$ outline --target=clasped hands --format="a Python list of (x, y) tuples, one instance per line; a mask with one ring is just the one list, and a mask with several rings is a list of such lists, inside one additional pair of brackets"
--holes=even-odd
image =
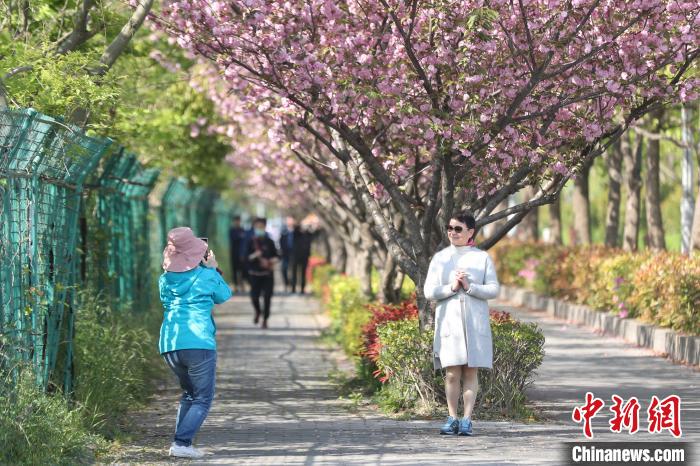
[(457, 271), (453, 282), (451, 288), (453, 292), (457, 292), (462, 287), (465, 291), (470, 289), (470, 283), (469, 281), (467, 272), (461, 271)]

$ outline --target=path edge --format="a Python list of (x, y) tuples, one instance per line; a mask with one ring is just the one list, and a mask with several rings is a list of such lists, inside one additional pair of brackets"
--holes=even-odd
[(648, 324), (632, 318), (621, 318), (611, 312), (603, 310), (597, 310), (585, 305), (571, 303), (563, 300), (541, 295), (525, 289), (501, 284), (499, 298), (512, 304), (529, 308), (534, 310), (546, 312), (550, 316), (588, 326), (600, 331), (607, 335), (619, 337), (630, 343), (656, 351), (665, 355), (674, 361), (700, 367), (700, 336), (683, 335), (672, 330)]

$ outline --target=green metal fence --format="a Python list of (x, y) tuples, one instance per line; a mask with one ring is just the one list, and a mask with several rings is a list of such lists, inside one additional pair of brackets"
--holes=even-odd
[(95, 195), (88, 198), (82, 221), (84, 262), (82, 280), (101, 293), (116, 307), (144, 310), (149, 308), (154, 268), (150, 258), (149, 194), (154, 187), (160, 172), (156, 169), (146, 169), (138, 161), (136, 156), (119, 147), (104, 157), (93, 178), (95, 182)]
[(47, 386), (50, 374), (55, 366), (60, 343), (64, 344), (66, 357), (64, 384), (70, 388), (72, 368), (72, 345), (75, 302), (77, 224), (79, 216), (84, 181), (111, 144), (111, 140), (87, 137), (82, 132), (59, 121), (30, 110), (0, 112), (0, 175), (2, 182), (0, 220), (2, 227), (0, 238), (0, 302), (2, 306), (0, 325), (1, 364), (14, 370), (21, 363), (30, 363), (39, 384)]
[[(232, 209), (214, 190), (190, 186), (180, 178), (169, 181), (156, 212), (150, 207), (149, 198), (157, 182), (160, 171), (143, 167), (135, 156), (108, 139), (87, 136), (79, 129), (30, 109), (0, 111), (0, 306), (0, 370), (16, 371), (21, 364), (31, 365), (40, 386), (46, 388), (52, 380), (69, 393), (72, 387), (73, 338), (78, 289), (91, 289), (98, 292), (116, 308), (142, 311), (150, 308), (167, 231), (176, 226), (190, 226), (200, 236), (207, 236), (223, 267), (227, 270), (228, 244), (227, 232)], [(52, 374), (58, 366), (62, 374)]]
[(79, 289), (90, 289), (99, 293), (117, 309), (144, 311), (151, 307), (150, 297), (154, 294), (161, 256), (168, 230), (176, 226), (190, 226), (198, 236), (207, 236), (224, 270), (228, 270), (228, 227), (233, 208), (213, 190), (190, 186), (182, 179), (170, 179), (156, 211), (149, 203), (159, 175), (159, 170), (142, 167), (136, 157), (109, 139), (88, 136), (79, 129), (30, 109), (0, 111), (0, 306), (0, 370), (16, 373), (21, 364), (33, 368), (38, 385), (46, 389), (51, 382), (61, 385), (67, 394), (72, 390), (73, 340)]

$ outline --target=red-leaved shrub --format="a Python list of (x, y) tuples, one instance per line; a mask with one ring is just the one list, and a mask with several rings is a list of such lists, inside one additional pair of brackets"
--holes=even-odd
[[(381, 347), (376, 330), (379, 325), (390, 321), (394, 321), (418, 317), (418, 311), (415, 296), (398, 304), (372, 304), (366, 305), (372, 314), (369, 322), (365, 324), (362, 330), (363, 346), (359, 355), (375, 364), (378, 358)], [(382, 382), (386, 381), (386, 375), (382, 374), (380, 370), (376, 370), (372, 373)]]

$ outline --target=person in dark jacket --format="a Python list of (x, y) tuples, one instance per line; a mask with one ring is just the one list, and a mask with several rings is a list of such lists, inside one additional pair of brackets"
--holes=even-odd
[(167, 245), (163, 253), (163, 273), (159, 280), (160, 297), (164, 311), (159, 340), (159, 351), (167, 365), (178, 378), (183, 391), (176, 419), (174, 438), (169, 451), (171, 457), (201, 458), (203, 453), (192, 446), (192, 441), (208, 414), (214, 395), (217, 353), (215, 336), (216, 328), (212, 313), (214, 305), (223, 303), (231, 297), (231, 291), (219, 273), (213, 251), (209, 250), (206, 242), (196, 237), (189, 227), (177, 227), (168, 232)]
[[(273, 241), (265, 231), (266, 219), (257, 217), (253, 223), (253, 235), (247, 242), (246, 258), (247, 270), (251, 287), (250, 294), (255, 311), (254, 323), (258, 323), (262, 314), (262, 328), (267, 328), (274, 285), (274, 266), (279, 255)], [(263, 307), (259, 306), (261, 294), (263, 298)]]
[(296, 292), (297, 283), (299, 285), (300, 294), (305, 294), (306, 278), (306, 271), (311, 251), (312, 233), (305, 228), (297, 227), (294, 231), (294, 237), (293, 248), (291, 254), (291, 264), (292, 268), (291, 287), (292, 294)]
[(295, 218), (290, 216), (286, 218), (286, 228), (281, 235), (280, 240), (282, 277), (284, 282), (285, 292), (288, 292), (291, 282), (289, 274), (289, 267), (291, 262), (292, 254), (294, 247), (294, 240), (298, 230)]
[(231, 269), (233, 287), (235, 292), (240, 292), (243, 290), (244, 276), (244, 264), (240, 252), (245, 236), (245, 231), (241, 226), (241, 220), (240, 216), (233, 217), (231, 225), (229, 229), (229, 242)]

